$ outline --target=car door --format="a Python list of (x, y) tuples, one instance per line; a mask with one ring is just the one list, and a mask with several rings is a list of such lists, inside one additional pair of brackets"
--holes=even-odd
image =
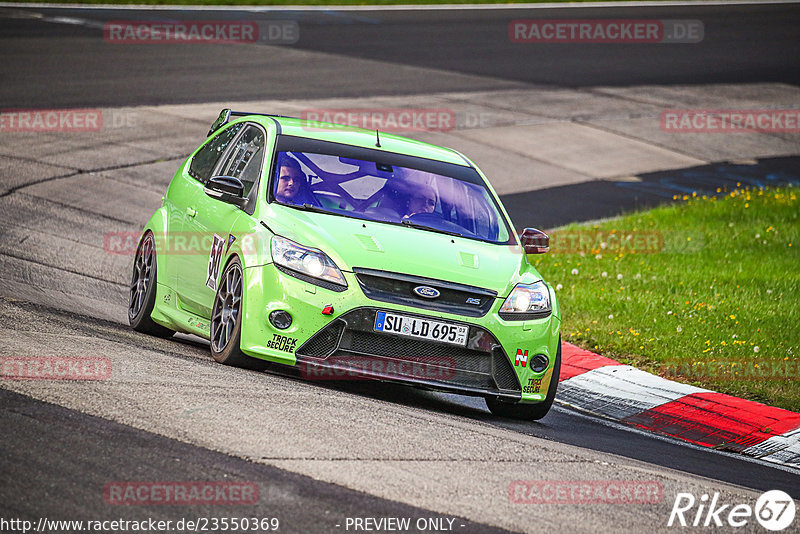
[(181, 299), (180, 275), (192, 262), (192, 257), (205, 252), (206, 247), (199, 244), (198, 236), (192, 233), (191, 221), (196, 215), (196, 200), (199, 194), (203, 194), (203, 188), (232, 142), (244, 126), (241, 124), (234, 124), (218, 133), (201, 146), (171, 182), (165, 199), (168, 208), (169, 218), (168, 252), (170, 256), (168, 264), (172, 267), (168, 275), (169, 284), (177, 294), (179, 306), (185, 308), (185, 304)]
[(201, 253), (186, 255), (183, 269), (178, 274), (178, 290), (182, 303), (187, 310), (206, 318), (210, 317), (218, 279), (222, 267), (221, 262), (232, 240), (231, 230), (239, 217), (249, 217), (257, 197), (257, 186), (263, 169), (266, 134), (260, 126), (247, 123), (225, 151), (213, 171), (213, 176), (230, 176), (241, 180), (244, 186), (244, 197), (249, 198), (248, 203), (242, 208), (209, 195), (201, 189), (193, 199), (191, 208), (196, 213), (189, 218), (187, 224), (190, 234), (195, 235), (205, 248)]

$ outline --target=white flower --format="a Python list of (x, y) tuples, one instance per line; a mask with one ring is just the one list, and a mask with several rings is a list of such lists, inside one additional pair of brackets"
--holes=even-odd
[(601, 242), (600, 244), (600, 248), (602, 249), (606, 249), (607, 247), (607, 243), (605, 242)]
[(756, 234), (755, 237), (756, 239), (760, 238), (760, 234)]
[(771, 289), (767, 289), (766, 292), (767, 294), (771, 294), (772, 292), (772, 290)]
[(677, 326), (676, 328), (676, 332), (678, 332), (678, 333), (682, 332), (682, 328), (681, 326)]
[(672, 311), (668, 311), (667, 314), (668, 315), (672, 315), (673, 313)]
[(758, 353), (760, 350), (759, 346), (754, 346), (753, 350), (754, 350), (755, 353)]
[(596, 254), (595, 259), (599, 260), (602, 259), (602, 254)]
[(557, 291), (562, 289), (563, 287), (563, 285), (559, 283), (558, 285), (557, 283), (556, 289)]
[(601, 274), (602, 277), (607, 277), (608, 275), (609, 274), (605, 271), (604, 270)]
[(573, 268), (571, 271), (572, 276), (573, 275), (577, 275), (579, 272), (577, 268)]
[(634, 276), (634, 279), (641, 279), (641, 275), (642, 274), (638, 273)]
[(608, 319), (613, 319), (614, 317), (614, 315), (613, 314), (609, 314), (608, 317)]
[(617, 275), (617, 280), (621, 280), (623, 277), (623, 273), (622, 275), (621, 273)]

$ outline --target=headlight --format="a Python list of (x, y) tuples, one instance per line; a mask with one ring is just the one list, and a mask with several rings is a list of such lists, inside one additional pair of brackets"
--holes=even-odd
[(501, 318), (509, 320), (521, 320), (545, 317), (551, 313), (551, 303), (549, 289), (543, 281), (539, 281), (532, 284), (518, 284), (506, 299), (501, 307), (499, 311)]
[(347, 283), (342, 273), (332, 260), (320, 250), (305, 247), (283, 237), (275, 235), (271, 241), (271, 253), (273, 261), (278, 265), (313, 278), (323, 280), (346, 287)]

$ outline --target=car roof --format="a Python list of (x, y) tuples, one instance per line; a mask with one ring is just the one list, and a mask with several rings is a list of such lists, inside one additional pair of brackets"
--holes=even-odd
[[(471, 163), (463, 156), (455, 150), (441, 147), (420, 141), (383, 132), (376, 135), (376, 131), (338, 124), (320, 122), (297, 118), (255, 114), (236, 117), (245, 120), (259, 123), (266, 126), (270, 123), (279, 125), (279, 133), (283, 135), (294, 136), (338, 143), (429, 159), (464, 166), (472, 167)], [(379, 135), (380, 147), (375, 146)]]

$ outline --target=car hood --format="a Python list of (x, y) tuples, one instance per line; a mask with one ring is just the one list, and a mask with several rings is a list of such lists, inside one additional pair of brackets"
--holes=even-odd
[(519, 246), (493, 244), (402, 226), (299, 210), (279, 205), (271, 204), (271, 216), (265, 222), (273, 232), (305, 245), (322, 250), (344, 271), (351, 271), (355, 268), (367, 268), (451, 281), (497, 291), (499, 297), (505, 297), (517, 282), (531, 282), (542, 278), (528, 262)]

